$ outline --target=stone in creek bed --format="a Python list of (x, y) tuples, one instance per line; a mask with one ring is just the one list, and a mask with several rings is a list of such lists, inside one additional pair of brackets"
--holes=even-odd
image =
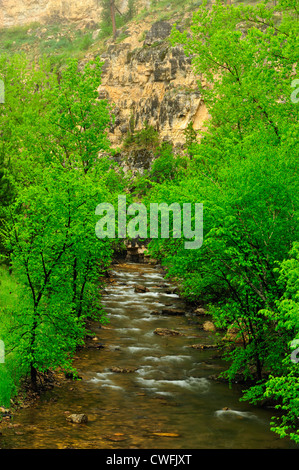
[(134, 372), (138, 369), (136, 368), (121, 368), (116, 366), (109, 369), (112, 370), (110, 371), (117, 373), (129, 373)]
[(118, 346), (111, 346), (107, 349), (110, 351), (118, 351), (122, 349)]
[(103, 349), (105, 346), (103, 344), (99, 343), (94, 343), (96, 344), (90, 344), (86, 347), (89, 349)]
[(68, 421), (75, 424), (85, 424), (88, 422), (88, 418), (86, 414), (72, 414), (66, 417), (67, 422)]
[(142, 285), (135, 285), (135, 292), (140, 293), (150, 292), (149, 291), (149, 289)]
[(205, 349), (217, 349), (217, 345), (211, 345), (199, 344), (195, 344), (190, 346), (191, 348), (204, 350)]
[(198, 307), (194, 312), (195, 315), (200, 316), (204, 316), (208, 315), (207, 311), (203, 308), (202, 307)]
[(108, 435), (104, 436), (103, 435), (104, 439), (114, 442), (116, 442), (123, 441), (129, 439), (124, 434), (120, 433), (116, 433), (113, 435)]
[(180, 332), (176, 330), (173, 330), (165, 328), (156, 328), (158, 329), (154, 330), (154, 333), (161, 336), (184, 336), (183, 333)]
[(151, 312), (151, 315), (161, 315), (178, 316), (183, 316), (185, 315), (185, 311), (181, 309), (174, 308), (170, 308), (168, 309), (163, 309), (160, 311), (155, 311)]
[(203, 323), (203, 330), (206, 331), (210, 332), (215, 331), (216, 331), (216, 328), (214, 324), (210, 321), (207, 321)]

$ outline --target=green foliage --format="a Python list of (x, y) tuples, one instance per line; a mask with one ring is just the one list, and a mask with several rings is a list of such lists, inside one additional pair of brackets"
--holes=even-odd
[[(111, 162), (104, 156), (110, 149), (107, 133), (112, 117), (108, 103), (97, 99), (97, 89), (101, 80), (101, 64), (99, 60), (92, 61), (79, 68), (78, 60), (69, 60), (63, 69), (56, 71), (45, 60), (36, 65), (28, 63), (23, 57), (17, 56), (1, 62), (1, 71), (7, 85), (6, 92), (7, 100), (1, 109), (1, 123), (3, 139), (3, 160), (12, 167), (10, 174), (16, 190), (13, 200), (3, 209), (6, 213), (1, 237), (6, 244), (12, 269), (19, 283), (20, 304), (14, 313), (13, 322), (6, 321), (4, 336), (8, 358), (20, 358), (19, 371), (30, 373), (32, 385), (36, 388), (38, 374), (59, 367), (71, 369), (72, 353), (84, 339), (86, 318), (95, 318), (106, 321), (98, 304), (99, 277), (108, 266), (112, 255), (112, 244), (109, 240), (101, 241), (95, 237), (95, 207), (102, 202), (113, 202), (123, 185), (121, 175), (113, 171)], [(7, 377), (3, 396), (14, 390)], [(14, 77), (23, 76), (23, 83), (18, 84)]]
[(193, 127), (193, 124), (194, 123), (190, 122), (184, 132), (185, 137), (186, 141), (185, 146), (190, 157), (193, 155), (197, 148), (197, 144), (196, 146), (197, 140), (197, 134)]
[(157, 183), (161, 183), (165, 181), (169, 181), (173, 180), (177, 177), (179, 172), (183, 170), (187, 166), (187, 161), (182, 157), (178, 155), (174, 155), (173, 146), (169, 143), (164, 141), (157, 149), (155, 153), (155, 159), (152, 165), (149, 177), (151, 181)]
[[(120, 13), (120, 2), (114, 1), (115, 19), (116, 28), (119, 29), (126, 25), (130, 21), (132, 20), (136, 13), (136, 0), (129, 0), (126, 11), (124, 13)], [(103, 10), (102, 10), (100, 27), (101, 31), (99, 37), (103, 39), (112, 35), (113, 33), (113, 25), (110, 6), (110, 0), (101, 0)], [(118, 38), (119, 43), (122, 40)], [(123, 33), (122, 39), (125, 37)]]
[(127, 9), (126, 16), (127, 21), (129, 21), (133, 19), (137, 12), (136, 4), (136, 0), (128, 0), (128, 5)]
[(7, 339), (10, 335), (11, 329), (16, 327), (16, 317), (19, 311), (20, 297), (20, 287), (14, 275), (10, 274), (8, 268), (5, 266), (0, 266), (0, 314), (1, 318), (0, 331), (0, 340), (4, 341), (6, 352), (4, 358), (5, 362), (0, 364), (0, 406), (10, 407), (10, 399), (16, 395), (20, 379), (25, 372), (21, 366), (21, 357), (14, 351), (8, 355), (7, 352), (8, 344)]
[(158, 150), (157, 154), (157, 158), (154, 160), (151, 171), (151, 179), (156, 182), (160, 183), (167, 179), (168, 180), (173, 179), (176, 170), (175, 165), (175, 158), (173, 154), (172, 147), (170, 144), (162, 144)]
[(91, 45), (93, 41), (92, 40), (92, 35), (90, 34), (84, 36), (80, 45), (80, 50), (86, 51), (87, 50), (88, 50)]
[(50, 57), (52, 62), (58, 63), (63, 57), (64, 61), (72, 57), (77, 57), (85, 51), (89, 49), (93, 42), (92, 37), (92, 33), (79, 30), (70, 24), (65, 25), (50, 24), (42, 27), (38, 23), (24, 26), (12, 28), (6, 28), (0, 31), (1, 44), (0, 45), (0, 52), (10, 54), (8, 55), (18, 54), (23, 50), (29, 56), (36, 58), (38, 56), (46, 56)]
[(21, 331), (22, 340), (18, 348), (24, 367), (42, 371), (59, 366), (70, 367), (70, 354), (81, 341), (84, 335), (84, 318), (93, 316), (92, 305), (85, 302), (85, 291), (90, 283), (94, 282), (108, 263), (111, 255), (109, 244), (96, 240), (94, 232), (94, 210), (97, 204), (105, 198), (104, 181), (99, 178), (98, 189), (91, 177), (85, 175), (83, 171), (65, 169), (59, 164), (51, 164), (43, 175), (40, 182), (22, 190), (12, 208), (11, 232), (8, 237), (13, 249), (11, 260), (13, 269), (23, 286), (22, 307), (18, 321), (18, 329), (10, 336), (9, 341), (16, 344)]
[(125, 139), (123, 144), (124, 148), (128, 148), (132, 147), (137, 148), (148, 148), (155, 149), (159, 144), (159, 133), (155, 130), (153, 126), (149, 125), (147, 121), (145, 121), (144, 126), (140, 131), (135, 131), (135, 124), (132, 122), (130, 125), (130, 129)]
[(265, 383), (253, 387), (244, 393), (244, 399), (248, 400), (255, 403), (265, 399), (271, 399), (278, 403), (275, 408), (281, 411), (280, 415), (272, 418), (271, 429), (283, 438), (287, 436), (299, 443), (298, 415), (299, 411), (299, 363), (291, 361), (292, 342), (299, 339), (298, 330), (299, 332), (299, 245), (297, 241), (294, 245), (290, 253), (289, 259), (284, 260), (276, 270), (279, 274), (278, 281), (283, 289), (283, 294), (280, 299), (276, 302), (276, 310), (265, 312), (267, 316), (275, 318), (276, 330), (279, 335), (281, 340), (274, 345), (277, 352), (277, 357), (284, 358), (278, 362), (276, 374), (272, 374)]

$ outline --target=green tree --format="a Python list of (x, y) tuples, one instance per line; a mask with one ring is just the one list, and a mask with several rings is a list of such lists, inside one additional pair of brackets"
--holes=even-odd
[(128, 21), (132, 20), (135, 15), (137, 10), (136, 9), (136, 1), (134, 0), (128, 0), (128, 5), (126, 15), (126, 17)]
[[(113, 202), (123, 183), (121, 174), (113, 172), (111, 160), (104, 156), (110, 149), (106, 131), (112, 118), (107, 102), (97, 100), (97, 88), (100, 84), (101, 63), (97, 60), (80, 67), (77, 61), (70, 61), (62, 71), (49, 70), (41, 79), (41, 87), (36, 87), (30, 71), (24, 80), (29, 89), (28, 109), (24, 109), (18, 126), (9, 114), (5, 116), (8, 123), (17, 129), (16, 141), (21, 147), (17, 161), (12, 162), (15, 173), (19, 170), (16, 198), (6, 209), (5, 239), (10, 252), (12, 269), (19, 281), (23, 294), (21, 303), (7, 338), (8, 352), (17, 351), (22, 360), (22, 369), (30, 374), (32, 386), (36, 387), (39, 373), (58, 366), (70, 367), (72, 353), (84, 336), (84, 324), (86, 317), (101, 312), (92, 300), (96, 296), (95, 284), (109, 263), (112, 253), (112, 241), (99, 241), (95, 235), (95, 208), (101, 202)], [(31, 96), (33, 89), (34, 101)]]
[(190, 122), (184, 132), (185, 138), (186, 139), (185, 146), (190, 157), (192, 157), (194, 152), (194, 149), (197, 149), (197, 146), (195, 145), (197, 142), (197, 134), (195, 130), (194, 129), (193, 124), (194, 123)]
[[(286, 256), (294, 239), (298, 236), (295, 215), (298, 205), (298, 199), (290, 190), (298, 186), (294, 178), (297, 116), (295, 107), (290, 100), (290, 85), (293, 67), (297, 59), (295, 39), (298, 23), (291, 21), (293, 13), (282, 15), (279, 24), (274, 20), (275, 10), (261, 5), (254, 7), (241, 6), (229, 8), (218, 3), (208, 10), (204, 5), (194, 16), (190, 35), (173, 31), (173, 41), (182, 43), (187, 53), (192, 55), (195, 69), (204, 74), (209, 84), (202, 92), (211, 114), (209, 133), (198, 147), (197, 170), (205, 190), (206, 207), (210, 212), (205, 224), (206, 242), (198, 258), (201, 276), (195, 275), (195, 281), (201, 295), (205, 289), (205, 296), (211, 300), (217, 300), (220, 305), (222, 327), (236, 321), (244, 338), (244, 351), (235, 350), (231, 373), (235, 375), (241, 363), (250, 373), (250, 364), (255, 363), (257, 377), (261, 379), (263, 366), (270, 365), (268, 352), (272, 330), (260, 310), (272, 305), (280, 292), (273, 271), (275, 262)], [(282, 185), (281, 177), (283, 173), (285, 179)]]
[[(37, 385), (37, 373), (59, 366), (70, 367), (71, 353), (84, 337), (84, 318), (92, 316), (92, 304), (89, 302), (89, 309), (85, 309), (84, 305), (87, 283), (95, 281), (107, 266), (111, 256), (111, 245), (96, 239), (94, 231), (95, 224), (94, 211), (97, 204), (107, 200), (104, 180), (98, 179), (98, 185), (80, 170), (68, 171), (58, 164), (51, 164), (43, 174), (39, 183), (23, 189), (11, 209), (11, 230), (9, 234), (10, 247), (12, 252), (12, 266), (23, 288), (23, 299), (17, 327), (14, 326), (10, 341), (18, 345), (18, 351), (22, 357), (24, 370), (30, 369), (32, 387)], [(18, 337), (23, 340), (18, 344)]]
[(116, 19), (116, 15), (117, 11), (121, 16), (119, 9), (115, 0), (101, 0), (102, 8), (103, 8), (102, 13), (102, 22), (107, 25), (112, 26), (112, 32), (114, 37), (116, 36), (117, 28)]
[(282, 438), (287, 436), (299, 443), (298, 412), (299, 414), (299, 365), (297, 356), (292, 360), (292, 344), (295, 343), (294, 347), (298, 348), (299, 342), (299, 255), (299, 246), (297, 241), (293, 246), (288, 259), (284, 260), (276, 270), (279, 274), (279, 282), (283, 291), (281, 298), (277, 300), (274, 311), (266, 311), (265, 315), (271, 318), (275, 318), (276, 330), (280, 341), (275, 341), (275, 348), (277, 363), (277, 368), (276, 373), (269, 376), (268, 380), (248, 390), (244, 395), (244, 399), (256, 403), (262, 400), (274, 399), (277, 404), (275, 408), (281, 411), (278, 416), (272, 418), (271, 429), (275, 432)]
[(134, 122), (130, 119), (130, 128), (128, 133), (124, 141), (124, 147), (127, 148), (133, 146), (140, 148), (150, 148), (154, 149), (158, 147), (159, 143), (159, 134), (157, 130), (151, 125), (149, 125), (148, 121), (145, 121), (142, 129), (138, 131), (135, 130)]

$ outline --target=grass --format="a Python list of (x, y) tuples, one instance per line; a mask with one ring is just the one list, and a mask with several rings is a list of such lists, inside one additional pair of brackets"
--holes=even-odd
[(156, 16), (158, 21), (167, 20), (173, 18), (174, 14), (181, 13), (188, 10), (188, 9), (192, 10), (197, 8), (201, 2), (193, 0), (160, 0), (158, 1), (152, 1), (149, 9), (144, 9), (133, 19), (138, 22), (142, 20), (146, 17), (150, 18)]
[[(41, 25), (37, 23), (33, 23), (23, 26), (1, 29), (0, 32), (0, 53), (11, 54), (25, 52), (29, 59), (34, 59), (39, 56), (46, 56), (51, 58), (52, 63), (62, 64), (66, 58), (71, 57), (78, 58), (79, 60), (84, 59), (87, 52), (97, 55), (105, 50), (105, 46), (107, 39), (112, 38), (112, 25), (108, 22), (103, 20), (96, 28), (100, 28), (100, 32), (96, 40), (92, 40), (92, 31), (86, 31), (78, 30), (75, 25), (71, 23), (63, 24), (53, 24)], [(116, 43), (122, 42), (127, 36), (125, 26), (131, 22), (139, 23), (146, 19), (153, 23), (156, 21), (184, 21), (184, 26), (187, 27), (191, 20), (191, 12), (196, 11), (203, 0), (158, 0), (151, 2), (150, 7), (135, 14), (131, 19), (126, 15), (116, 15), (116, 25), (118, 30), (122, 30), (116, 39)], [(257, 0), (233, 0), (234, 4), (242, 1), (245, 3), (256, 4)], [(190, 15), (190, 21), (186, 16), (187, 11)]]
[(76, 57), (87, 51), (93, 45), (92, 31), (83, 31), (76, 29), (74, 25), (70, 24), (65, 25), (57, 24), (48, 25), (45, 27), (35, 23), (30, 25), (0, 30), (0, 53), (6, 53), (11, 54), (25, 52), (29, 57), (42, 56), (50, 56), (58, 61), (64, 57)]
[[(0, 326), (0, 338), (4, 343), (6, 347), (9, 340), (9, 330), (14, 322), (14, 314), (18, 308), (20, 288), (13, 275), (10, 275), (8, 269), (4, 266), (0, 266), (0, 315), (1, 319)], [(0, 362), (0, 406), (6, 407), (10, 407), (11, 399), (16, 395), (18, 388), (18, 384), (22, 374), (22, 369), (20, 366), (20, 359), (16, 354), (5, 351), (4, 359), (4, 363)]]

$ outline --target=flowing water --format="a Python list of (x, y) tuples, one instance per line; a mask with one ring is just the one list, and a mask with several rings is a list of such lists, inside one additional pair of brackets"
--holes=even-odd
[[(215, 333), (206, 332), (198, 328), (199, 317), (155, 315), (151, 312), (167, 308), (186, 308), (183, 302), (176, 294), (170, 294), (162, 275), (158, 269), (147, 264), (117, 264), (112, 272), (114, 281), (107, 286), (103, 301), (110, 323), (104, 328), (94, 324), (93, 331), (103, 345), (103, 349), (84, 349), (78, 352), (74, 362), (82, 381), (66, 381), (59, 387), (44, 393), (33, 407), (20, 410), (14, 418), (13, 423), (4, 430), (0, 442), (1, 448), (54, 449), (60, 448), (101, 449), (153, 449), (290, 448), (294, 446), (287, 440), (281, 440), (268, 429), (273, 410), (261, 409), (239, 401), (241, 390), (236, 385), (231, 389), (226, 384), (210, 380), (209, 375), (218, 374), (227, 366), (212, 349), (198, 350), (191, 347), (195, 343), (208, 344), (215, 342)], [(72, 424), (65, 419), (70, 413), (86, 413), (89, 419), (87, 424)], [(156, 328), (176, 329), (182, 336), (160, 336), (154, 333)], [(150, 291), (136, 294), (134, 287), (137, 283), (147, 287)], [(119, 372), (114, 368), (127, 369), (131, 372)]]

